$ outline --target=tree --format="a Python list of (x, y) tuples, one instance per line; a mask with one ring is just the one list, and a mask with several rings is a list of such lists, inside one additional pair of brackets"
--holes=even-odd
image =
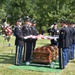
[(37, 26), (40, 31), (42, 28), (42, 26), (47, 27), (49, 24), (49, 26), (53, 24), (55, 21), (58, 22), (62, 19), (68, 20), (66, 19), (73, 20), (75, 19), (74, 14), (75, 16), (74, 12), (75, 14), (75, 9), (74, 11), (75, 7), (74, 8), (75, 4), (75, 1), (73, 0), (63, 0), (65, 1), (61, 0), (8, 0), (10, 1), (6, 0), (3, 0), (4, 8), (2, 8), (2, 11), (6, 13), (7, 18), (9, 22), (14, 23), (16, 19), (20, 18), (24, 18), (23, 17), (28, 15), (29, 16), (32, 18), (36, 19), (37, 21), (38, 26)]

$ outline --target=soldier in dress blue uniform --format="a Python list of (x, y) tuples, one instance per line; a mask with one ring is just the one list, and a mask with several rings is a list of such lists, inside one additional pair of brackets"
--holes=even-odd
[[(32, 44), (32, 39), (28, 38), (30, 39), (25, 39), (24, 42), (24, 47), (23, 58), (23, 62), (26, 62), (26, 64), (29, 64), (31, 57)], [(25, 25), (24, 23), (22, 30), (24, 38), (26, 36), (32, 35), (31, 24), (31, 19), (29, 18), (25, 18), (24, 21)]]
[(74, 49), (73, 48), (74, 44), (73, 46), (74, 41), (73, 36), (74, 38), (74, 30), (73, 23), (69, 21), (68, 22), (67, 24), (70, 32), (70, 38), (69, 36), (70, 40), (70, 48), (69, 46), (70, 53), (69, 58), (70, 60), (74, 59)]
[[(74, 29), (73, 36), (73, 57), (74, 57), (75, 49), (75, 22), (73, 22), (73, 31)], [(73, 58), (73, 59), (74, 59), (74, 58)]]
[(74, 59), (74, 55), (75, 45), (75, 23), (73, 22), (71, 22), (72, 28), (72, 49), (73, 47), (72, 52), (72, 61)]
[(65, 21), (62, 20), (60, 23), (60, 24), (62, 28), (60, 29), (59, 36), (59, 46), (58, 44), (59, 50), (59, 65), (60, 69), (64, 69), (67, 64), (68, 56), (68, 49), (70, 44), (69, 41), (69, 30), (67, 26), (66, 28), (66, 24)]
[[(37, 31), (35, 27), (36, 27), (36, 21), (34, 20), (33, 19), (31, 28), (33, 33), (32, 35), (38, 36), (36, 35), (38, 35)], [(34, 50), (36, 45), (36, 40), (38, 39), (33, 39), (32, 42), (33, 45), (32, 48), (33, 46), (32, 50)]]
[(15, 58), (16, 56), (15, 61), (16, 66), (17, 65), (20, 65), (21, 58), (23, 46), (24, 44), (24, 38), (22, 32), (21, 24), (22, 24), (21, 20), (19, 20), (21, 19), (17, 20), (16, 25), (14, 32), (16, 39), (15, 38), (16, 51)]
[[(54, 24), (51, 30), (50, 29), (51, 36), (55, 36), (58, 35), (58, 31), (56, 22), (54, 22)], [(51, 42), (52, 45), (57, 45), (57, 40), (52, 39)]]

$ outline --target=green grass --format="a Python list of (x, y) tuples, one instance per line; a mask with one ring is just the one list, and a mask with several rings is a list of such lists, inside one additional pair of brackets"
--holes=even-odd
[[(4, 40), (4, 39), (0, 34), (0, 75), (75, 75), (75, 60), (71, 60), (66, 67), (66, 68), (59, 73), (54, 73), (50, 72), (52, 73), (48, 72), (49, 73), (45, 72), (42, 72), (32, 71), (20, 69), (10, 69), (7, 67), (14, 65), (15, 49), (15, 47), (14, 43), (15, 37), (12, 37), (10, 41), (11, 45), (12, 46), (8, 47), (8, 42)], [(46, 40), (42, 39), (43, 40), (37, 40), (36, 48), (41, 46), (46, 45), (50, 43), (50, 40)]]

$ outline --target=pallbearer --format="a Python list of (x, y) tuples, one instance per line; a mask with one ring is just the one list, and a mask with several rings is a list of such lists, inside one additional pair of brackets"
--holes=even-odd
[[(33, 34), (31, 35), (36, 36), (38, 35), (37, 31), (35, 27), (36, 27), (36, 21), (34, 20), (32, 20), (32, 26), (31, 27)], [(32, 40), (33, 48), (32, 50), (34, 50), (36, 45), (36, 40), (38, 39), (34, 39)]]
[(71, 48), (72, 46), (71, 51), (71, 60), (75, 59), (74, 58), (74, 52), (75, 40), (75, 31), (74, 22), (71, 22), (71, 28), (72, 34), (71, 32), (72, 36), (72, 43)]
[(20, 18), (18, 21), (17, 19), (16, 26), (14, 32), (16, 39), (15, 40), (16, 50), (15, 59), (15, 63), (16, 65), (20, 65), (21, 58), (23, 46), (24, 44), (24, 39), (21, 28), (21, 23), (22, 25)]
[[(32, 44), (32, 39), (25, 39), (24, 42), (24, 47), (23, 58), (23, 62), (26, 62), (24, 63), (29, 64), (31, 56)], [(25, 36), (29, 36), (32, 35), (31, 24), (31, 19), (29, 18), (25, 18), (24, 20), (24, 24), (22, 30), (24, 38)]]

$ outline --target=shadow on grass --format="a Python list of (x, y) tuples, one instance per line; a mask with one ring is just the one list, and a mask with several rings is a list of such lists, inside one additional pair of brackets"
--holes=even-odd
[(75, 63), (75, 60), (70, 60), (70, 63)]
[(15, 56), (14, 54), (0, 54), (0, 64), (14, 64)]

